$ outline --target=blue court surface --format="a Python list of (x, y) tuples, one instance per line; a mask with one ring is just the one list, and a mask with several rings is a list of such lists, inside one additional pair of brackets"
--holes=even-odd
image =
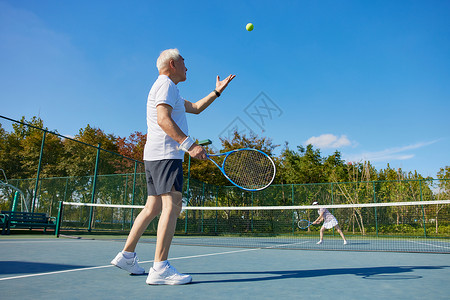
[[(11, 237), (0, 237), (0, 299), (7, 299), (232, 299), (280, 299), (285, 298), (306, 299), (310, 298), (339, 299), (450, 299), (450, 254), (342, 251), (337, 250), (327, 251), (220, 247), (173, 245), (170, 254), (170, 261), (179, 271), (193, 275), (193, 283), (182, 286), (150, 286), (145, 283), (146, 275), (133, 276), (109, 264), (111, 260), (123, 246), (124, 240), (97, 240), (57, 238), (18, 238)], [(138, 244), (137, 252), (143, 267), (148, 271), (152, 263), (155, 246), (151, 241)]]

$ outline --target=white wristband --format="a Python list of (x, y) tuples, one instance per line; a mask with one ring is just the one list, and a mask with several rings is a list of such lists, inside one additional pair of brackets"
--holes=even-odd
[(188, 152), (191, 146), (195, 143), (193, 139), (188, 136), (180, 145), (179, 148), (180, 149), (186, 152)]

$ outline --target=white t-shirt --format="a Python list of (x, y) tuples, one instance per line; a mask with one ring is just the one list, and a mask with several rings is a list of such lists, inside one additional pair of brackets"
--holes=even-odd
[(188, 135), (188, 128), (185, 109), (185, 100), (179, 95), (179, 91), (177, 87), (167, 75), (160, 75), (153, 85), (148, 95), (147, 108), (147, 139), (144, 150), (144, 160), (149, 161), (153, 161), (167, 159), (184, 159), (184, 151), (178, 149), (179, 144), (165, 133), (157, 123), (157, 112), (156, 107), (160, 104), (166, 104), (172, 107), (172, 112), (171, 116), (174, 121), (185, 134)]

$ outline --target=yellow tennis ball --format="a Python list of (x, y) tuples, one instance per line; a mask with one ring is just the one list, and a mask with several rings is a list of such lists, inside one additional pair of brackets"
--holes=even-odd
[(254, 29), (254, 25), (252, 23), (248, 23), (246, 26), (246, 30), (248, 31), (252, 31)]

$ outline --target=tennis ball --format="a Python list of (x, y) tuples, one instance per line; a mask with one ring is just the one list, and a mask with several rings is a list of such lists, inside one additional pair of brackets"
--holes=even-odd
[(246, 30), (248, 31), (252, 31), (254, 29), (254, 25), (252, 23), (248, 23), (246, 26)]

